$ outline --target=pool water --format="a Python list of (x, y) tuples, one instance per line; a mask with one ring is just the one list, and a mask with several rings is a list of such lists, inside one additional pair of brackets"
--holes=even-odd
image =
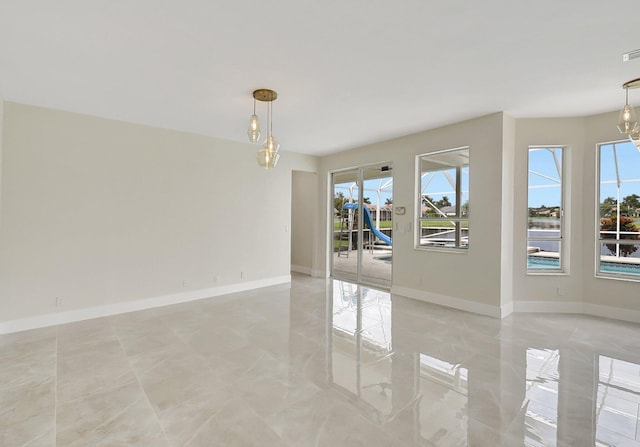
[(620, 273), (629, 274), (640, 275), (640, 264), (627, 264), (608, 262), (601, 262), (600, 267), (602, 272), (615, 273)]
[[(631, 274), (640, 276), (640, 264), (631, 264), (611, 262), (601, 261), (600, 266), (602, 272), (611, 273)], [(560, 266), (559, 259), (551, 258), (546, 258), (534, 256), (528, 256), (527, 263), (527, 268), (532, 269), (558, 269)]]
[(560, 267), (559, 259), (553, 258), (548, 258), (533, 256), (528, 256), (527, 261), (527, 268), (532, 269), (556, 269)]

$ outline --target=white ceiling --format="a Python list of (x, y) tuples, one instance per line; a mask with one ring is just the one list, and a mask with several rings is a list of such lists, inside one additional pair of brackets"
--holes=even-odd
[[(263, 87), (275, 89), (280, 96), (274, 104), (274, 134), (284, 150), (322, 155), (498, 111), (519, 117), (587, 115), (621, 108), (625, 99), (621, 84), (640, 75), (640, 58), (623, 64), (622, 54), (640, 47), (640, 3), (636, 0), (535, 0), (436, 1), (432, 0), (247, 0), (241, 1), (187, 0), (0, 0), (0, 97), (13, 101), (247, 142), (246, 130), (252, 109), (252, 90)], [(632, 103), (640, 103), (640, 91), (631, 91)]]

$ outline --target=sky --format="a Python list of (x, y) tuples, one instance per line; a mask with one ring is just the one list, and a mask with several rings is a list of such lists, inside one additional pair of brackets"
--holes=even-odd
[[(529, 163), (529, 180), (528, 207), (537, 208), (543, 205), (550, 207), (559, 207), (561, 203), (561, 196), (558, 170), (553, 155), (554, 151), (561, 168), (562, 160), (559, 148), (537, 148), (530, 152)], [(615, 143), (621, 186), (620, 199), (632, 194), (640, 194), (640, 152), (631, 142)], [(601, 187), (600, 196), (601, 201), (608, 197), (616, 197), (616, 174), (613, 153), (613, 144), (601, 145), (601, 180), (605, 182)], [(424, 192), (436, 200), (441, 199), (445, 194), (454, 205), (455, 194), (453, 187), (442, 174), (436, 174)], [(369, 197), (372, 204), (376, 203), (377, 189), (392, 178), (387, 178), (364, 181), (364, 197)], [(463, 175), (463, 201), (469, 200), (468, 186), (468, 169)], [(392, 198), (392, 185), (381, 191), (381, 205), (384, 205), (387, 198)], [(348, 184), (337, 185), (336, 191), (341, 191), (348, 197)], [(627, 180), (638, 180), (632, 183)], [(357, 193), (354, 188), (354, 193), (357, 198)], [(423, 179), (423, 188), (426, 180)], [(401, 204), (407, 206), (410, 204)]]
[(529, 171), (528, 180), (529, 184), (528, 197), (528, 204), (529, 208), (538, 208), (542, 206), (551, 207), (560, 207), (561, 203), (561, 189), (562, 157), (562, 149), (558, 148), (537, 148), (529, 151)]
[[(455, 190), (442, 173), (437, 173), (433, 178), (425, 192), (435, 200), (440, 200), (443, 196), (447, 196), (451, 204), (455, 206)], [(377, 191), (380, 186), (387, 184), (391, 177), (371, 180), (364, 181), (364, 189), (363, 196), (369, 198), (372, 204), (376, 204), (377, 196)], [(392, 184), (381, 190), (380, 206), (385, 204), (387, 198), (392, 198), (392, 192), (393, 186)], [(468, 201), (468, 169), (463, 169), (463, 202)], [(352, 182), (336, 185), (336, 191), (340, 191), (348, 198), (349, 196), (348, 187), (354, 184)], [(357, 189), (353, 188), (354, 197), (357, 197)], [(411, 204), (396, 204), (400, 206), (408, 206)], [(427, 181), (423, 178), (423, 184)]]
[[(615, 145), (616, 149), (615, 153), (618, 161), (618, 170), (621, 182), (620, 189), (620, 199), (622, 201), (627, 196), (634, 194), (640, 195), (640, 151), (630, 142)], [(601, 147), (601, 160), (600, 177), (602, 182), (607, 182), (601, 185), (600, 194), (601, 203), (605, 198), (610, 197), (616, 198), (617, 194), (616, 175), (613, 144), (608, 144)]]
[[(556, 151), (560, 160), (559, 149), (541, 149), (530, 152), (529, 161), (529, 184), (533, 187), (529, 188), (528, 204), (529, 208), (537, 208), (543, 205), (550, 207), (560, 206), (561, 200), (558, 171), (551, 151)], [(630, 141), (615, 144), (618, 164), (618, 170), (621, 182), (620, 200), (634, 193), (640, 195), (640, 153)], [(600, 192), (600, 199), (601, 203), (606, 197), (617, 197), (616, 172), (613, 150), (614, 144), (601, 145), (601, 171), (600, 175), (601, 181), (606, 182), (602, 186)], [(638, 181), (628, 182), (634, 179)]]
[[(380, 186), (384, 186), (392, 177), (377, 179), (364, 181), (364, 185), (363, 197), (369, 197), (371, 204), (376, 204), (377, 196), (377, 191)], [(387, 198), (392, 198), (393, 185), (392, 184), (381, 191), (380, 205), (383, 206), (385, 203)], [(336, 185), (336, 192), (342, 192), (349, 199), (349, 192), (348, 187), (354, 184), (351, 182), (342, 184)], [(353, 188), (354, 201), (357, 200), (358, 195), (357, 188)]]

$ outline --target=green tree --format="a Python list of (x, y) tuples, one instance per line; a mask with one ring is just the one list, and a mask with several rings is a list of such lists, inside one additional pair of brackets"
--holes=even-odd
[(436, 206), (441, 209), (444, 207), (452, 206), (448, 197), (449, 196), (443, 196), (442, 199), (436, 202), (435, 203)]
[[(609, 218), (601, 219), (601, 231), (614, 232), (617, 230), (618, 218), (620, 219), (620, 231), (628, 233), (637, 233), (640, 231), (634, 223), (634, 219), (629, 217), (614, 215)], [(620, 245), (619, 248), (621, 256), (627, 257), (639, 250), (637, 245)], [(620, 239), (625, 240), (635, 240), (640, 239), (640, 234), (620, 234)], [(605, 233), (601, 235), (603, 239), (616, 239), (616, 233)], [(607, 244), (605, 245), (612, 255), (616, 253), (616, 244)]]
[(336, 192), (334, 196), (334, 208), (339, 212), (337, 213), (341, 213), (344, 205), (348, 200), (347, 199), (342, 192)]
[(615, 210), (617, 203), (616, 199), (613, 197), (606, 197), (600, 205), (600, 217), (604, 217), (609, 215)]
[(393, 203), (393, 199), (391, 198), (387, 198), (385, 202), (385, 205), (392, 205)]
[(468, 216), (469, 212), (469, 202), (468, 200), (462, 205), (461, 210), (462, 216)]
[(630, 216), (635, 215), (640, 207), (640, 196), (636, 194), (632, 194), (625, 197), (622, 202), (621, 206)]
[(428, 195), (424, 194), (422, 196), (422, 205), (427, 206), (432, 206), (433, 202), (434, 204), (434, 199)]
[(363, 202), (366, 204), (371, 204), (370, 198), (368, 197), (363, 197)]

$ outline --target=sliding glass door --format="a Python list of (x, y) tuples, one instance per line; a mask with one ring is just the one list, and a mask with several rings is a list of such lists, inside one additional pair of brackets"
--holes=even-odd
[(334, 172), (332, 176), (333, 205), (330, 218), (332, 225), (332, 256), (331, 273), (332, 277), (354, 282), (375, 285), (387, 288), (391, 286), (392, 258), (393, 179), (391, 165), (387, 163)]

